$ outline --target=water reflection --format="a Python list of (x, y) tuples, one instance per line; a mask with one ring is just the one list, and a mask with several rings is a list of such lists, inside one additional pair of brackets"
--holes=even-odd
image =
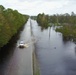
[(75, 43), (74, 45), (73, 41), (69, 40), (64, 40), (66, 39), (62, 37), (64, 36), (60, 33), (55, 31), (55, 27), (48, 28), (43, 30), (43, 32), (40, 27), (40, 25), (39, 27), (37, 23), (33, 26), (33, 30), (34, 36), (41, 38), (38, 40), (40, 41), (37, 41), (35, 45), (36, 49), (36, 54), (39, 61), (40, 67), (40, 69), (41, 75), (76, 75), (76, 58), (75, 53), (76, 55)]
[(75, 56), (76, 54), (76, 45), (75, 47)]
[[(13, 56), (15, 45), (16, 47), (16, 40), (12, 41), (11, 39), (10, 43), (9, 43), (5, 46), (2, 48), (1, 47), (0, 54), (0, 75), (5, 75), (7, 66), (8, 66), (8, 63), (12, 56)], [(15, 39), (16, 39), (16, 38), (15, 37)]]

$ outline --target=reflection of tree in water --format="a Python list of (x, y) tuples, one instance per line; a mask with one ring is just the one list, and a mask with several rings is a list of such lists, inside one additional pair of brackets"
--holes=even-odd
[(43, 26), (39, 26), (41, 27), (41, 31), (46, 30), (44, 29), (48, 29), (48, 27)]
[(49, 31), (49, 35), (48, 33), (49, 36), (49, 40), (50, 38), (50, 33), (51, 27), (45, 27), (39, 26), (41, 27), (41, 31), (48, 29)]
[(51, 27), (49, 27), (49, 40), (50, 38), (50, 33)]

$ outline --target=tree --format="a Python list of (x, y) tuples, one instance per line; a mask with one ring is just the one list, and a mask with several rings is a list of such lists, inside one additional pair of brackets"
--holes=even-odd
[(46, 28), (50, 25), (48, 25), (49, 21), (49, 16), (44, 14), (43, 12), (42, 14), (38, 14), (37, 19), (38, 24), (43, 27)]

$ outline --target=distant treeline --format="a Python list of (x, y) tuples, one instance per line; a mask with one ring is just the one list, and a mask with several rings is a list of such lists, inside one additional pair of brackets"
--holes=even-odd
[[(40, 14), (37, 15), (37, 21), (39, 24), (40, 25), (45, 26), (49, 26), (48, 23), (52, 23), (57, 25), (58, 24), (70, 24), (71, 25), (76, 24), (76, 15), (73, 11), (71, 14), (66, 13), (64, 14), (56, 14), (52, 15), (48, 16), (50, 15), (45, 15), (44, 13)], [(36, 17), (35, 15), (35, 17), (33, 16), (35, 19)]]
[(28, 16), (27, 15), (23, 15), (18, 12), (17, 10), (13, 10), (9, 8), (7, 9), (5, 9), (1, 4), (0, 7), (0, 48), (7, 44), (8, 42), (11, 38), (13, 36), (17, 33), (20, 28), (21, 27), (27, 22), (28, 18)]
[(60, 24), (58, 23), (63, 24), (70, 24), (71, 25), (76, 24), (76, 15), (73, 11), (71, 14), (66, 13), (64, 14), (58, 14), (54, 15), (56, 14), (50, 16), (49, 19), (51, 23), (55, 23), (56, 25), (56, 23)]
[(30, 16), (31, 19), (36, 20), (37, 20), (37, 16)]

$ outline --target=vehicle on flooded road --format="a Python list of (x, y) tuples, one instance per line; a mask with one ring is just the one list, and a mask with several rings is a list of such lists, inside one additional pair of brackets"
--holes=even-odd
[(27, 48), (28, 46), (27, 42), (26, 45), (24, 41), (20, 41), (17, 46), (17, 47), (22, 48)]
[(20, 41), (18, 45), (19, 48), (25, 48), (25, 44), (24, 41)]

